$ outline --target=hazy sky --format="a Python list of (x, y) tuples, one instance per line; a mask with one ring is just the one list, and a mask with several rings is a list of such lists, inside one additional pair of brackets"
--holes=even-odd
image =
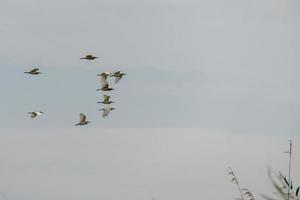
[[(252, 175), (257, 178), (266, 174), (267, 164), (262, 150), (270, 151), (274, 159), (282, 161), (281, 153), (290, 138), (298, 140), (300, 111), (299, 107), (300, 99), (299, 59), (300, 45), (300, 2), (296, 0), (211, 0), (207, 1), (193, 0), (64, 0), (2, 0), (0, 4), (0, 73), (1, 109), (0, 125), (1, 139), (0, 153), (3, 181), (0, 185), (11, 199), (55, 199), (62, 197), (69, 199), (104, 198), (108, 200), (132, 200), (151, 199), (153, 195), (159, 199), (200, 199), (202, 194), (196, 193), (203, 186), (205, 195), (208, 199), (212, 188), (218, 187), (220, 193), (230, 198), (235, 188), (222, 177), (228, 164), (235, 163), (250, 185), (255, 187), (255, 180), (251, 179), (243, 163), (250, 161), (242, 154), (248, 154), (260, 160), (254, 168), (260, 169), (260, 174)], [(116, 90), (110, 93), (117, 109), (108, 117), (103, 120), (97, 110), (102, 106), (95, 103), (102, 99), (102, 93), (95, 91), (101, 84), (96, 75), (101, 72), (121, 70), (129, 74), (116, 85), (111, 84)], [(153, 171), (148, 172), (161, 150), (156, 147), (174, 139), (176, 140), (161, 158)], [(93, 123), (85, 127), (73, 127), (78, 121), (80, 112), (84, 112)], [(232, 143), (241, 147), (245, 142), (243, 137), (250, 137), (252, 148), (239, 149), (225, 143), (227, 137), (232, 137)], [(36, 78), (23, 73), (35, 66), (39, 66), (43, 74)], [(40, 109), (46, 113), (36, 120), (29, 119), (27, 112)], [(94, 54), (100, 58), (92, 62), (78, 59), (88, 53)], [(228, 155), (240, 149), (240, 157), (229, 159), (224, 149), (228, 149)], [(209, 179), (204, 169), (209, 169), (214, 181), (201, 186)], [(75, 183), (77, 177), (80, 183), (73, 186), (78, 193), (72, 193), (70, 184)], [(149, 144), (147, 138), (151, 136), (153, 128), (158, 131)], [(274, 137), (275, 144), (268, 149), (269, 139)], [(202, 152), (196, 160), (189, 161), (190, 156), (197, 156), (197, 152)], [(169, 157), (178, 150), (180, 159)], [(188, 174), (182, 174), (175, 178), (179, 171), (186, 169)], [(214, 143), (215, 139), (219, 140), (213, 149), (209, 144)], [(106, 134), (107, 130), (112, 130), (113, 135)], [(92, 135), (105, 132), (105, 138), (100, 135)], [(26, 189), (28, 179), (33, 179)], [(139, 152), (138, 158), (130, 158)], [(62, 185), (55, 189), (57, 181)], [(91, 144), (90, 150), (83, 150)], [(204, 156), (209, 149), (211, 154)], [(140, 163), (131, 169), (135, 162)], [(42, 178), (46, 184), (39, 183)], [(210, 136), (214, 129), (217, 133)], [(101, 141), (98, 148), (96, 141)], [(183, 188), (182, 194), (178, 188)], [(83, 184), (91, 181), (90, 185)], [(213, 176), (214, 172), (220, 175)]]
[[(287, 172), (288, 155), (283, 153), (288, 149), (288, 142), (286, 137), (278, 136), (227, 134), (215, 130), (193, 129), (97, 129), (85, 128), (74, 130), (24, 130), (20, 132), (8, 131), (1, 133), (0, 148), (0, 198), (16, 200), (21, 199), (30, 200), (73, 199), (77, 200), (90, 199), (131, 200), (150, 200), (154, 199), (163, 200), (234, 199), (239, 195), (236, 186), (231, 183), (226, 171), (227, 166), (233, 167), (239, 179), (241, 186), (250, 189), (259, 200), (262, 193), (272, 195), (273, 189), (267, 175), (267, 170), (270, 165), (275, 171)], [(294, 185), (300, 184), (299, 173), (299, 138), (294, 138), (294, 155), (292, 171)]]
[[(86, 113), (94, 123), (93, 127), (193, 127), (276, 133), (297, 133), (300, 124), (295, 120), (300, 117), (299, 106), (300, 91), (299, 70), (299, 17), (299, 2), (279, 0), (251, 1), (230, 0), (194, 1), (169, 0), (155, 1), (55, 1), (10, 1), (2, 1), (0, 10), (1, 36), (0, 40), (1, 90), (3, 94), (1, 108), (4, 117), (0, 121), (2, 127), (71, 127), (78, 119), (79, 112)], [(103, 121), (97, 111), (99, 107), (96, 103), (102, 96), (95, 91), (100, 85), (95, 74), (105, 71), (119, 70), (127, 72), (128, 76), (117, 85), (111, 95), (118, 111)], [(47, 114), (42, 118), (33, 122), (25, 116), (29, 110), (44, 110)], [(22, 73), (38, 65), (44, 73), (41, 77), (30, 77)], [(87, 53), (93, 53), (101, 58), (89, 63), (78, 59)]]

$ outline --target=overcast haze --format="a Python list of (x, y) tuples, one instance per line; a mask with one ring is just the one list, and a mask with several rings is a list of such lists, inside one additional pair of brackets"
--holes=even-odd
[[(74, 1), (42, 0), (0, 0), (0, 88), (1, 92), (0, 147), (1, 172), (0, 191), (6, 194), (6, 199), (56, 199), (60, 198), (85, 199), (104, 198), (108, 200), (175, 199), (194, 199), (205, 198), (216, 199), (220, 195), (231, 199), (236, 193), (234, 186), (227, 182), (225, 170), (228, 165), (239, 171), (250, 189), (260, 193), (268, 184), (266, 171), (269, 164), (279, 170), (284, 170), (286, 158), (284, 154), (288, 139), (293, 139), (297, 147), (300, 113), (299, 106), (300, 100), (299, 59), (300, 45), (300, 2), (296, 0), (211, 0), (207, 1), (181, 0), (101, 0)], [(116, 85), (112, 85), (116, 90), (110, 93), (117, 109), (108, 117), (103, 120), (97, 110), (101, 107), (96, 102), (101, 100), (102, 93), (96, 91), (101, 85), (97, 73), (120, 70), (129, 74)], [(93, 123), (85, 127), (73, 127), (78, 121), (80, 112), (84, 112)], [(26, 113), (33, 110), (43, 110), (46, 114), (32, 121)], [(33, 77), (23, 73), (35, 66), (41, 67), (42, 75)], [(256, 159), (250, 166), (258, 170), (259, 174), (249, 173), (249, 159), (242, 156), (244, 153)], [(100, 58), (93, 61), (79, 60), (89, 52)], [(258, 186), (252, 177), (263, 177)], [(216, 186), (220, 190), (218, 194), (211, 194)], [(70, 186), (77, 178), (80, 184)], [(241, 148), (248, 140), (248, 148)], [(229, 156), (238, 151), (238, 157)], [(270, 194), (273, 188), (267, 188)], [(229, 136), (231, 143), (226, 142)], [(61, 185), (56, 188), (58, 181)]]

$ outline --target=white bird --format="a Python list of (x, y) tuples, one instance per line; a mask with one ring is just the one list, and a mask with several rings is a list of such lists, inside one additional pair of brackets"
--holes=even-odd
[(30, 117), (33, 118), (34, 118), (43, 114), (43, 112), (41, 111), (35, 111), (31, 112), (28, 112), (29, 115), (30, 113)]
[(125, 75), (127, 74), (120, 72), (122, 71), (116, 71), (118, 72), (111, 73), (110, 77), (115, 77), (115, 78), (114, 82), (117, 83), (121, 80), (124, 75)]
[(87, 125), (88, 123), (92, 123), (91, 122), (86, 120), (86, 115), (85, 115), (82, 113), (80, 113), (80, 122), (76, 124), (75, 125), (75, 126), (82, 125)]
[(102, 117), (104, 118), (105, 117), (109, 115), (109, 113), (113, 110), (117, 110), (115, 108), (109, 107), (105, 107), (107, 108), (99, 109), (99, 111), (103, 111)]
[(97, 89), (98, 92), (100, 90), (105, 91), (110, 91), (115, 89), (111, 88), (110, 88), (108, 83), (107, 80), (101, 82), (102, 84), (102, 85), (101, 89)]
[(103, 95), (104, 100), (101, 102), (97, 102), (99, 103), (106, 104), (110, 104), (115, 102), (109, 100), (110, 98), (111, 97), (107, 95)]
[(39, 68), (33, 68), (33, 69), (27, 72), (23, 72), (28, 74), (35, 75), (41, 74), (43, 73), (39, 71)]
[(103, 72), (103, 73), (96, 75), (99, 76), (100, 76), (100, 81), (102, 82), (107, 80), (107, 77), (111, 74), (108, 72)]

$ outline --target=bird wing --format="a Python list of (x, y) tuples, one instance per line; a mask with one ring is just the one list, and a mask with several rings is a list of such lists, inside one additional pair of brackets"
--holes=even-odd
[(82, 113), (80, 113), (80, 122), (85, 122), (86, 120), (86, 116)]
[(115, 76), (115, 78), (114, 82), (117, 83), (121, 80), (122, 76)]
[(105, 108), (104, 107), (102, 116), (104, 117), (108, 116), (111, 110), (110, 108)]
[(120, 71), (118, 71), (110, 73), (110, 77), (116, 76), (116, 75), (120, 73)]
[(104, 99), (104, 103), (105, 101), (109, 101), (110, 97), (111, 96), (105, 95), (103, 95)]
[(31, 118), (35, 118), (37, 116), (36, 112), (30, 112), (31, 116)]
[(117, 71), (113, 74), (116, 75), (120, 75), (121, 73), (121, 71)]
[(40, 69), (38, 68), (34, 68), (29, 72), (33, 73), (38, 71)]

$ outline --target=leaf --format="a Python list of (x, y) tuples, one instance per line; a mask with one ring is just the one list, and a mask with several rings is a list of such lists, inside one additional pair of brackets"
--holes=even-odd
[(285, 185), (283, 186), (282, 186), (281, 190), (285, 189), (286, 188), (288, 187)]
[(234, 173), (231, 171), (227, 174), (230, 175), (234, 176)]
[(271, 182), (274, 187), (277, 191), (280, 196), (284, 199), (286, 199), (287, 195), (287, 194), (284, 193), (281, 188), (278, 184), (273, 178), (272, 175), (270, 167), (268, 170), (268, 175)]
[(300, 187), (299, 186), (296, 190), (296, 196), (298, 196)]
[(234, 183), (237, 183), (237, 179), (234, 177), (234, 179), (233, 177), (231, 181)]
[(245, 192), (244, 195), (247, 196), (251, 196), (253, 195), (249, 192)]
[(249, 200), (255, 200), (255, 198), (253, 194), (246, 188), (245, 188), (240, 189), (243, 191), (243, 196), (247, 197)]
[(286, 177), (283, 177), (284, 180), (287, 185), (290, 186), (288, 181), (287, 181)]

